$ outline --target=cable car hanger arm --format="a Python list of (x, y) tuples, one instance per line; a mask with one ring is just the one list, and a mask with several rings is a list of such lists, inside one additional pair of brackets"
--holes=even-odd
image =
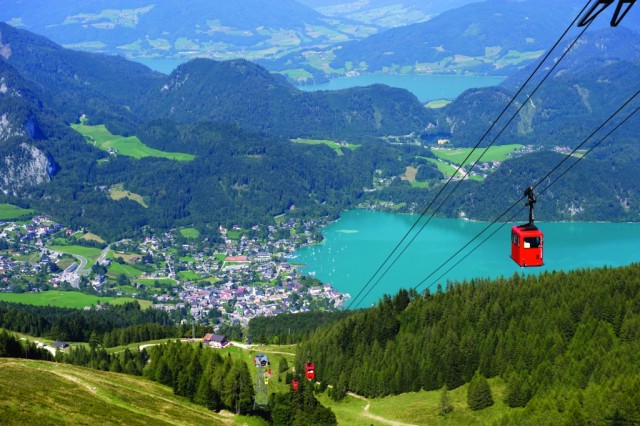
[[(597, 18), (598, 16), (616, 0), (598, 0), (582, 18), (579, 22), (577, 27), (582, 27), (587, 25)], [(611, 27), (617, 27), (622, 20), (626, 15), (634, 4), (635, 4), (636, 0), (619, 0), (610, 23)], [(622, 11), (623, 4), (627, 7)]]

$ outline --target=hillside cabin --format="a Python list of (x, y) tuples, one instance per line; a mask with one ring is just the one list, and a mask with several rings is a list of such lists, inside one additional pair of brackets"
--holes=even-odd
[(226, 347), (229, 343), (224, 335), (218, 335), (209, 333), (204, 336), (203, 340), (204, 344), (214, 348), (222, 348)]

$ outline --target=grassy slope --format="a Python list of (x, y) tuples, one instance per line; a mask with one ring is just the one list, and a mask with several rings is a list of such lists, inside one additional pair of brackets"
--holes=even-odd
[(34, 211), (30, 209), (25, 209), (9, 204), (0, 204), (0, 220), (13, 220), (24, 217), (32, 215)]
[[(424, 391), (374, 399), (361, 399), (350, 396), (339, 402), (332, 401), (325, 393), (318, 398), (322, 404), (332, 409), (336, 415), (339, 424), (358, 426), (377, 425), (387, 425), (392, 423), (413, 425), (438, 424), (457, 425), (480, 424), (490, 424), (497, 421), (505, 414), (511, 411), (503, 402), (506, 385), (498, 378), (489, 379), (494, 405), (483, 410), (477, 411), (470, 410), (467, 405), (467, 384), (448, 392), (448, 398), (453, 410), (445, 416), (439, 416), (442, 391)], [(376, 416), (383, 419), (375, 419)], [(368, 404), (369, 408), (364, 410)]]
[(190, 161), (195, 158), (192, 154), (166, 152), (151, 148), (145, 145), (136, 136), (126, 137), (111, 134), (104, 125), (90, 126), (83, 123), (80, 124), (71, 124), (72, 128), (82, 134), (86, 138), (88, 142), (93, 144), (101, 150), (107, 151), (111, 148), (117, 150), (118, 154), (133, 157), (137, 159), (145, 157), (157, 157), (180, 161)]
[(189, 403), (186, 399), (174, 396), (171, 389), (143, 379), (122, 374), (110, 373), (62, 364), (39, 361), (30, 361), (18, 359), (0, 359), (0, 391), (3, 396), (0, 400), (0, 415), (3, 424), (52, 424), (56, 423), (79, 424), (125, 424), (129, 425), (166, 424), (219, 424), (235, 424), (234, 418), (214, 413), (205, 408)]

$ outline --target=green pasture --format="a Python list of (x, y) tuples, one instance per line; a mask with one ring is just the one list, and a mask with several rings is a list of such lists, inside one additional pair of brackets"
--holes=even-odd
[(156, 281), (158, 281), (159, 285), (162, 287), (168, 287), (177, 285), (177, 281), (174, 280), (169, 278), (162, 278), (160, 279), (136, 279), (135, 282), (139, 284), (141, 284), (145, 286), (152, 287), (154, 286)]
[(200, 233), (196, 228), (195, 228), (189, 227), (191, 228), (180, 228), (179, 231), (182, 236), (186, 238), (193, 239), (199, 237)]
[(107, 273), (110, 277), (115, 278), (121, 274), (123, 274), (129, 278), (136, 278), (142, 275), (142, 271), (141, 271), (130, 265), (126, 264), (121, 264), (116, 262), (112, 262), (109, 266)]
[(291, 142), (300, 144), (311, 145), (326, 145), (333, 149), (337, 153), (338, 157), (344, 155), (343, 149), (355, 150), (360, 147), (360, 145), (352, 144), (340, 144), (334, 141), (328, 140), (307, 139), (301, 138), (297, 138), (295, 139), (291, 139)]
[(130, 156), (137, 159), (148, 157), (154, 157), (163, 158), (180, 161), (191, 161), (196, 157), (192, 155), (184, 153), (166, 152), (151, 148), (145, 145), (135, 136), (126, 137), (112, 134), (104, 125), (91, 126), (86, 124), (86, 119), (82, 119), (80, 124), (71, 124), (72, 128), (82, 134), (89, 143), (104, 151), (111, 149), (116, 150), (118, 155)]
[[(495, 161), (503, 161), (510, 157), (509, 155), (523, 146), (519, 144), (510, 144), (510, 145), (491, 146), (482, 157), (481, 162)], [(432, 153), (437, 156), (437, 157), (455, 164), (460, 165), (472, 151), (472, 148), (459, 148), (457, 149), (431, 149)], [(478, 160), (484, 151), (483, 147), (480, 149), (476, 149), (465, 163), (466, 164), (471, 164)]]
[(34, 210), (30, 209), (24, 209), (20, 207), (14, 205), (8, 204), (0, 204), (0, 220), (15, 220), (20, 219), (29, 218), (34, 215)]
[(178, 274), (179, 278), (184, 281), (194, 281), (200, 279), (200, 276), (194, 272), (190, 271), (179, 271)]
[[(36, 293), (0, 293), (0, 301), (16, 303), (20, 303), (38, 306), (49, 306), (81, 309), (87, 306), (97, 305), (98, 303), (121, 304), (137, 300), (136, 299), (128, 298), (119, 298), (90, 295), (73, 291), (63, 291), (53, 290)], [(150, 302), (144, 301), (138, 301), (143, 308), (150, 306)]]

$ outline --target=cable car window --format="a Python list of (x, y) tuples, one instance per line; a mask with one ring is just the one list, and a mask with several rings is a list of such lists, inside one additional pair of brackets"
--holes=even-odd
[(516, 233), (512, 233), (512, 242), (514, 245), (519, 247), (519, 237)]
[(541, 242), (541, 238), (539, 237), (525, 237), (524, 240), (524, 248), (537, 248), (540, 246)]

